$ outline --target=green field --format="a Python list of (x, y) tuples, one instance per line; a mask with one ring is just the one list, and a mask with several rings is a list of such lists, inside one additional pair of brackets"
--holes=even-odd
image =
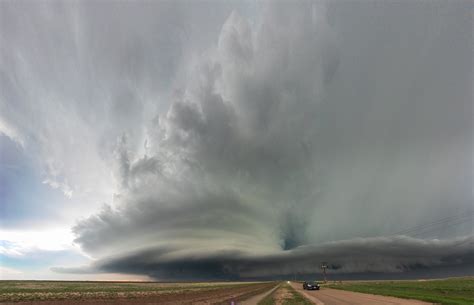
[(326, 285), (327, 287), (358, 292), (391, 296), (403, 298), (416, 299), (446, 305), (474, 305), (474, 277), (465, 277), (463, 278), (452, 278), (439, 280), (411, 281), (383, 281), (351, 282), (337, 283)]

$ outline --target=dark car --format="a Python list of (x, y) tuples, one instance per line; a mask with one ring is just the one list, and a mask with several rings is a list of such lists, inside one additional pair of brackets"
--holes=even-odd
[(306, 290), (318, 290), (320, 289), (320, 285), (316, 282), (304, 282), (303, 285), (303, 289)]

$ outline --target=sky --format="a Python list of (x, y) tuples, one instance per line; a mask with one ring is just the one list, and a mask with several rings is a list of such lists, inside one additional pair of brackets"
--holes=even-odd
[(473, 108), (473, 7), (471, 1), (134, 1), (22, 1), (0, 0), (0, 279), (119, 280), (199, 280), (283, 278), (297, 274), (311, 276), (320, 272), (319, 263), (328, 262), (330, 276), (392, 277), (474, 275)]

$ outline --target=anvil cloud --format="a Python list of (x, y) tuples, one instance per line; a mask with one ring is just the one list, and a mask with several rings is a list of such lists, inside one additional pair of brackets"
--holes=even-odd
[[(468, 64), (471, 18), (463, 13), (463, 3), (354, 4), (310, 2), (288, 3), (265, 2), (250, 9), (222, 7), (221, 17), (202, 25), (205, 14), (188, 12), (186, 5), (157, 4), (157, 22), (153, 12), (140, 17), (140, 5), (111, 4), (120, 20), (132, 26), (110, 27), (111, 35), (92, 34), (87, 27), (104, 23), (117, 26), (121, 23), (109, 16), (97, 18), (89, 6), (73, 12), (75, 36), (66, 42), (77, 47), (59, 49), (59, 58), (70, 64), (56, 69), (74, 69), (85, 57), (104, 64), (98, 71), (102, 77), (93, 82), (87, 79), (94, 67), (83, 67), (63, 86), (57, 87), (58, 75), (34, 86), (24, 79), (28, 65), (7, 52), (3, 62), (15, 62), (16, 78), (3, 73), (2, 113), (0, 131), (27, 148), (29, 139), (46, 168), (45, 184), (63, 191), (67, 197), (88, 199), (88, 215), (81, 214), (73, 226), (74, 242), (94, 260), (88, 267), (53, 267), (55, 273), (113, 273), (140, 274), (159, 279), (262, 278), (314, 273), (320, 261), (329, 261), (333, 273), (403, 273), (421, 269), (467, 266), (473, 270), (472, 117), (468, 110), (472, 107), (472, 69)], [(41, 122), (29, 121), (21, 109), (33, 104), (33, 92), (47, 92), (48, 81), (58, 90), (42, 97), (39, 109)], [(172, 24), (166, 13), (198, 19), (198, 29), (212, 28), (200, 42), (201, 31), (187, 33), (182, 23)], [(153, 41), (151, 28), (157, 28), (158, 41)], [(169, 44), (182, 35), (189, 38)], [(10, 100), (24, 101), (14, 107)], [(60, 54), (72, 49), (76, 54)], [(454, 33), (461, 39), (449, 40)]]

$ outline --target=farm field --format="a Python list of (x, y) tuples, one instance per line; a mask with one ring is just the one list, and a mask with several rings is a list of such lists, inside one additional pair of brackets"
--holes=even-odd
[(237, 301), (268, 290), (277, 284), (270, 282), (221, 282), (207, 283), (203, 282), (191, 283), (167, 283), (145, 282), (80, 282), (58, 281), (0, 281), (0, 304), (31, 304), (31, 302), (42, 304), (137, 304), (145, 302), (151, 304), (178, 304), (182, 302), (198, 303), (204, 301), (209, 301), (214, 304), (225, 303), (229, 301)]
[(339, 284), (335, 283), (324, 286), (326, 287), (357, 292), (397, 297), (402, 298), (415, 299), (445, 305), (470, 305), (474, 304), (474, 277), (464, 277), (462, 278), (452, 278), (436, 280), (400, 281), (378, 281), (356, 282), (346, 282)]

